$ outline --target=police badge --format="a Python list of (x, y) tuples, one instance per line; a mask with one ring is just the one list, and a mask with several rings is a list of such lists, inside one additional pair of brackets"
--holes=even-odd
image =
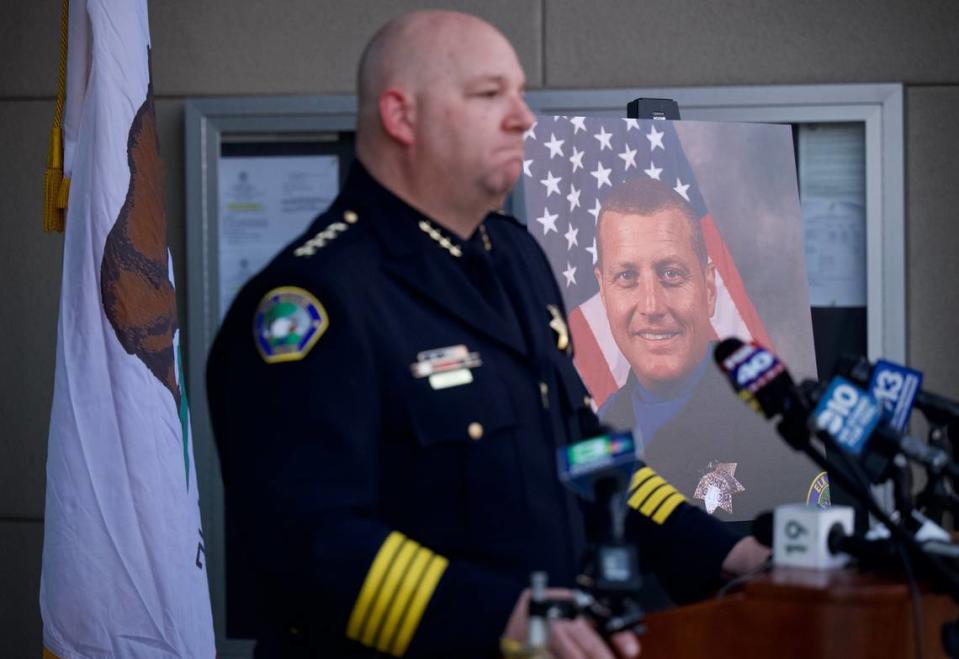
[(745, 487), (735, 478), (735, 470), (739, 463), (711, 463), (706, 467), (712, 470), (701, 478), (694, 493), (694, 498), (702, 500), (708, 513), (713, 514), (717, 507), (731, 514), (733, 513), (732, 495), (737, 493), (745, 491)]

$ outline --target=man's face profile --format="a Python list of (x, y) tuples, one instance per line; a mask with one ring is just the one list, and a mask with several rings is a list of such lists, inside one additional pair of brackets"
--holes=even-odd
[(483, 195), (494, 207), (500, 204), (521, 174), (523, 150), (523, 133), (532, 123), (533, 117), (523, 98), (525, 78), (512, 47), (500, 34), (488, 26), (476, 22), (436, 39), (454, 41), (448, 44), (439, 43), (436, 49), (438, 61), (431, 63), (431, 73), (416, 96), (418, 114), (416, 148), (419, 162), (435, 170), (434, 185), (461, 190), (464, 196)]
[(602, 298), (615, 342), (628, 361), (640, 384), (652, 392), (667, 390), (693, 371), (702, 361), (712, 335), (710, 319), (715, 307), (716, 292), (714, 267), (710, 264), (703, 266), (693, 247), (692, 233), (687, 217), (677, 208), (665, 208), (648, 215), (607, 211), (602, 214), (598, 237), (600, 260), (595, 270)]

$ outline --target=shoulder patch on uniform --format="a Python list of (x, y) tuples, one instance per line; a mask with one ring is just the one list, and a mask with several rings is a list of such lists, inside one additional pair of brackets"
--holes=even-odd
[(300, 360), (305, 357), (329, 326), (329, 316), (320, 301), (306, 290), (298, 287), (285, 286), (272, 289), (263, 297), (256, 309), (254, 321), (254, 339), (261, 357), (268, 363), (275, 363)]

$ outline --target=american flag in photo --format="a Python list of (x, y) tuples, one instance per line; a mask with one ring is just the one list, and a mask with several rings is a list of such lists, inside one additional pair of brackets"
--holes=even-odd
[(540, 116), (524, 136), (523, 191), (528, 229), (544, 249), (564, 296), (576, 352), (574, 362), (598, 407), (625, 383), (630, 368), (612, 336), (593, 271), (597, 258), (595, 229), (604, 196), (612, 186), (641, 175), (658, 179), (687, 200), (699, 217), (709, 258), (716, 267), (717, 302), (711, 321), (716, 337), (736, 336), (745, 341), (754, 340), (771, 347), (767, 332), (749, 297), (734, 262), (706, 206), (672, 121), (587, 117)]

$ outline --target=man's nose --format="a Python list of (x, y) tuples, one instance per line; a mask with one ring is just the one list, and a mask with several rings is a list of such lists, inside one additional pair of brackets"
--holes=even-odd
[(663, 316), (666, 312), (666, 307), (664, 295), (661, 287), (654, 277), (641, 277), (637, 289), (638, 300), (637, 301), (637, 309), (639, 313), (645, 316), (650, 317)]
[(523, 132), (527, 131), (535, 121), (535, 116), (530, 109), (522, 95), (517, 95), (514, 100), (507, 118), (507, 125), (511, 130), (515, 130)]

